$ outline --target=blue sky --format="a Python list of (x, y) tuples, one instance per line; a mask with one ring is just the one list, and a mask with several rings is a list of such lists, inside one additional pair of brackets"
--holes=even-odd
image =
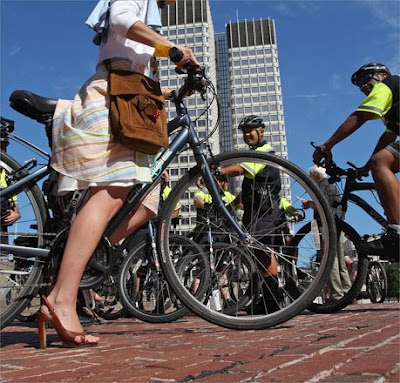
[[(320, 143), (330, 135), (361, 101), (363, 95), (350, 82), (350, 76), (359, 67), (367, 62), (376, 61), (385, 63), (393, 73), (400, 73), (400, 4), (398, 0), (320, 1), (236, 1), (210, 0), (215, 32), (223, 32), (226, 22), (257, 18), (271, 18), (275, 20), (277, 37), (289, 155), (289, 159), (307, 171), (311, 164), (312, 149), (308, 142), (313, 141)], [(14, 89), (26, 89), (46, 97), (71, 99), (85, 80), (91, 76), (96, 64), (97, 50), (91, 41), (93, 32), (83, 23), (94, 6), (95, 1), (37, 1), (1, 0), (1, 116), (16, 120), (16, 132), (40, 146), (47, 147), (42, 126), (12, 110), (8, 105), (8, 97)], [(334, 159), (343, 166), (349, 160), (360, 166), (366, 162), (383, 130), (380, 120), (368, 123), (346, 141), (334, 148)], [(347, 220), (363, 233), (379, 231), (372, 221), (350, 210)]]

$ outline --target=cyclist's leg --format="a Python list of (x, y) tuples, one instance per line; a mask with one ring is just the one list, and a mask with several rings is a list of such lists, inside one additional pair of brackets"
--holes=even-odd
[(114, 244), (125, 238), (139, 227), (144, 224), (148, 222), (151, 218), (155, 217), (158, 211), (159, 199), (160, 191), (160, 187), (153, 188), (153, 190), (133, 212), (132, 214), (125, 218), (125, 219), (116, 230), (110, 237), (110, 241)]
[[(76, 302), (79, 284), (87, 263), (95, 250), (108, 223), (112, 217), (122, 205), (129, 188), (119, 187), (114, 187), (110, 188), (104, 187), (102, 188), (92, 188), (89, 200), (78, 214), (71, 227), (55, 286), (47, 298), (54, 307), (58, 317), (65, 328), (71, 331), (79, 333), (83, 331), (76, 312)], [(85, 340), (88, 342), (97, 342), (98, 338), (90, 336)], [(44, 315), (49, 316), (49, 314), (46, 306), (42, 306), (41, 310)]]
[(399, 151), (400, 141), (397, 141), (376, 153), (371, 160), (371, 170), (378, 195), (387, 216), (389, 223), (388, 229), (384, 236), (379, 240), (369, 242), (362, 244), (362, 250), (370, 254), (374, 254), (384, 256), (392, 261), (399, 261), (400, 220), (400, 183), (395, 174), (399, 172)]
[(371, 171), (380, 200), (387, 216), (390, 224), (400, 225), (400, 184), (395, 174), (399, 172), (399, 164), (398, 141), (397, 144), (397, 157), (394, 150), (383, 149), (374, 155), (371, 160)]
[[(259, 272), (259, 274), (263, 276), (263, 280), (260, 281), (260, 285), (262, 293), (259, 300), (255, 302), (255, 305), (249, 307), (248, 309), (250, 313), (257, 314), (271, 313), (280, 310), (279, 301), (278, 263), (275, 256), (272, 252), (270, 253), (259, 250), (256, 250), (255, 253), (258, 260), (257, 265)], [(271, 210), (268, 215), (262, 219), (255, 225), (254, 234), (259, 237), (261, 243), (274, 249), (276, 244), (275, 228), (275, 224), (279, 215), (279, 211), (277, 207)], [(246, 213), (243, 220), (246, 227), (251, 223), (246, 221)], [(263, 235), (263, 233), (272, 233), (269, 235)]]

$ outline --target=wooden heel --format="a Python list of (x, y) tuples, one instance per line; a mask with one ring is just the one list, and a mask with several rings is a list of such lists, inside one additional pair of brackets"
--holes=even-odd
[(47, 347), (47, 323), (49, 320), (47, 317), (40, 312), (38, 312), (37, 317), (38, 330), (39, 342), (39, 348), (42, 349), (46, 349)]
[[(47, 317), (40, 312), (38, 314), (37, 318), (38, 322), (39, 338), (40, 349), (45, 349), (47, 345), (46, 342), (46, 322), (51, 322), (53, 326), (61, 340), (64, 347), (76, 347), (95, 346), (99, 343), (95, 342), (88, 342), (86, 338), (86, 331), (79, 332), (75, 332), (68, 330), (64, 328), (55, 312), (53, 307), (46, 297), (42, 294), (42, 299), (50, 314), (50, 318)], [(80, 342), (76, 340), (76, 338), (80, 338)]]

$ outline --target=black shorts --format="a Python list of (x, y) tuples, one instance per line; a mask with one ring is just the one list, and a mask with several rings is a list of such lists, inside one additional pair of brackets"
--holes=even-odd
[(400, 156), (399, 151), (400, 153), (400, 140), (398, 140), (394, 142), (385, 147), (385, 149), (389, 151), (391, 153), (396, 157), (399, 158)]
[(269, 245), (276, 245), (276, 234), (277, 222), (279, 222), (279, 218), (281, 213), (279, 209), (271, 209), (270, 214), (269, 214), (260, 219), (255, 226), (256, 227), (251, 227), (252, 223), (251, 217), (250, 217), (245, 214), (243, 218), (243, 223), (251, 235), (255, 237), (259, 241), (264, 244)]

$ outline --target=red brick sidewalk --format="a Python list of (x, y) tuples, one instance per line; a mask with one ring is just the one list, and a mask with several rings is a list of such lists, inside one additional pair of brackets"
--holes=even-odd
[(37, 332), (35, 327), (16, 322), (1, 332), (1, 382), (69, 382), (73, 381), (100, 382), (318, 382), (400, 382), (400, 328), (399, 313), (400, 303), (386, 303), (381, 304), (354, 305), (336, 314), (326, 315), (302, 314), (278, 327), (260, 331), (234, 331), (214, 326), (194, 316), (189, 316), (177, 322), (168, 324), (148, 324), (132, 319), (124, 319), (91, 326), (89, 331), (102, 337), (98, 347), (81, 349), (63, 349), (52, 329), (49, 337), (50, 347), (43, 351), (37, 349)]

